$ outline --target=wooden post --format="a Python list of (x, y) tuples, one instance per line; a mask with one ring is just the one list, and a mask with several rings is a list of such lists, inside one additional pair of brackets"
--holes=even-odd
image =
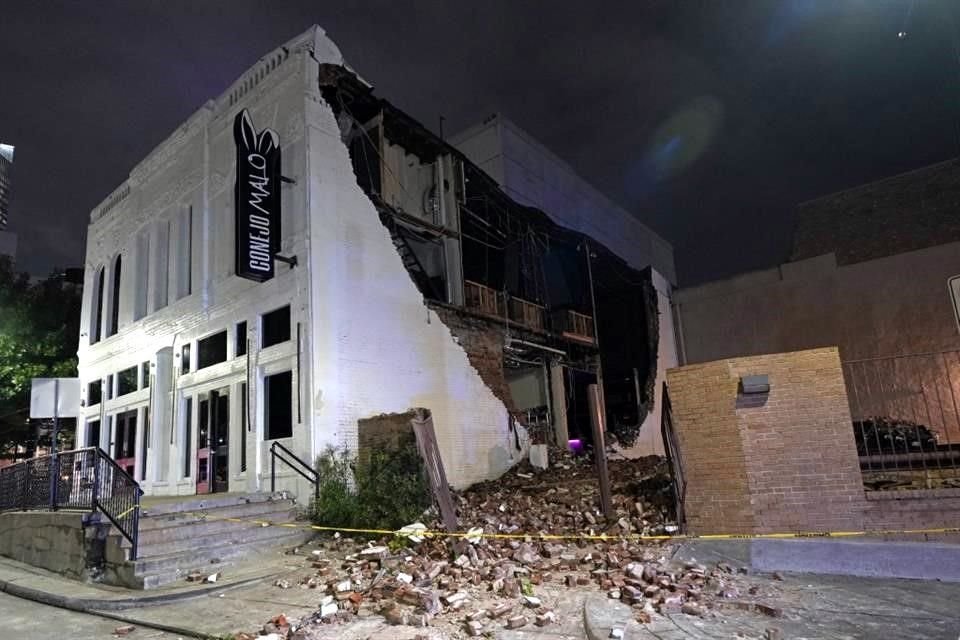
[(442, 521), (447, 531), (456, 531), (457, 527), (456, 511), (436, 439), (431, 413), (424, 409), (416, 409), (416, 415), (411, 421), (420, 455), (426, 469), (434, 499), (439, 509)]
[(605, 429), (605, 414), (598, 385), (592, 384), (588, 386), (590, 415), (593, 435), (595, 462), (599, 483), (602, 508), (605, 518), (612, 522), (614, 514), (611, 499), (611, 493), (605, 451), (604, 435)]

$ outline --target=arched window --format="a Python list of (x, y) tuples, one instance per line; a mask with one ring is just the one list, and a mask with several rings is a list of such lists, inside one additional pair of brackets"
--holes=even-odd
[(115, 258), (113, 270), (113, 278), (111, 314), (109, 328), (108, 326), (107, 336), (111, 336), (117, 333), (118, 329), (119, 321), (120, 289), (121, 283), (121, 269), (122, 265), (121, 258), (119, 254)]
[(90, 344), (94, 344), (100, 341), (102, 328), (105, 277), (104, 268), (100, 267), (96, 274), (94, 282), (92, 313), (89, 332), (90, 340)]

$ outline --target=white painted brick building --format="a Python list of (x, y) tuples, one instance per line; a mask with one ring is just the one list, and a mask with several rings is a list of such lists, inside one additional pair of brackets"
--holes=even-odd
[[(511, 421), (504, 391), (477, 370), (477, 358), (437, 313), (470, 313), (471, 297), (464, 292), (463, 234), (455, 192), (468, 190), (462, 169), (465, 160), (437, 140), (403, 140), (420, 126), (400, 113), (398, 125), (385, 122), (383, 112), (368, 121), (346, 122), (344, 107), (325, 99), (323, 82), (336, 69), (353, 77), (336, 46), (317, 26), (260, 59), (221, 95), (207, 103), (131, 171), (128, 179), (92, 211), (87, 243), (79, 364), (84, 399), (77, 446), (100, 446), (131, 472), (149, 495), (183, 495), (209, 491), (253, 491), (270, 489), (272, 443), (281, 443), (310, 464), (328, 446), (355, 448), (358, 441), (358, 419), (420, 407), (430, 408), (448, 478), (457, 488), (497, 476), (526, 454), (526, 431)], [(261, 284), (235, 275), (235, 185), (237, 150), (233, 129), (236, 115), (247, 109), (257, 130), (273, 129), (282, 150), (282, 230), (279, 255), (296, 258), (296, 267), (277, 261), (275, 277)], [(522, 312), (540, 314), (524, 334), (506, 332), (506, 341), (543, 354), (596, 352), (595, 332), (571, 336), (542, 325), (553, 309), (516, 299)], [(676, 360), (669, 300), (670, 282), (654, 271), (650, 277), (660, 320), (654, 350), (656, 383)], [(384, 219), (385, 209), (429, 235), (416, 236), (425, 273), (417, 280)], [(376, 125), (382, 140), (376, 178), (362, 175), (353, 149), (362, 130), (369, 141)], [(550, 378), (555, 363), (542, 358), (543, 386), (555, 404), (568, 397), (562, 376)], [(658, 451), (658, 410), (642, 416), (642, 452)], [(278, 486), (307, 496), (310, 488), (285, 465), (277, 466)], [(412, 190), (451, 182), (454, 188), (434, 200)], [(424, 280), (428, 276), (437, 295), (427, 304)], [(570, 318), (592, 319), (560, 308), (565, 328)], [(474, 295), (495, 290), (473, 282)], [(504, 358), (503, 335), (494, 338)]]
[[(202, 465), (211, 481), (220, 463), (215, 456), (197, 460), (202, 428), (226, 443), (226, 489), (243, 491), (269, 488), (271, 429), (286, 435), (278, 440), (310, 462), (328, 445), (354, 445), (358, 418), (421, 406), (431, 408), (450, 481), (461, 486), (502, 472), (489, 464), (488, 450), (499, 447), (513, 452), (506, 408), (483, 383), (447, 329), (423, 303), (374, 208), (358, 186), (333, 113), (318, 94), (318, 63), (343, 64), (339, 50), (317, 27), (263, 57), (220, 96), (206, 104), (130, 172), (129, 179), (92, 212), (88, 235), (79, 364), (85, 399), (78, 445), (98, 445), (130, 467), (148, 494), (190, 494), (196, 492)], [(247, 108), (258, 128), (272, 127), (280, 136), (283, 175), (294, 181), (282, 186), (282, 253), (299, 259), (296, 268), (277, 263), (277, 277), (261, 284), (234, 276), (234, 183), (236, 152), (232, 132), (234, 116)], [(283, 372), (290, 372), (289, 427), (267, 424), (264, 395)], [(289, 306), (289, 339), (263, 347), (263, 314)], [(226, 331), (224, 359), (203, 366), (200, 341)], [(205, 345), (218, 358), (222, 340), (217, 336)], [(284, 486), (292, 487), (296, 476), (283, 468)], [(213, 433), (217, 419), (227, 423), (224, 433)], [(460, 444), (467, 431), (471, 447)]]

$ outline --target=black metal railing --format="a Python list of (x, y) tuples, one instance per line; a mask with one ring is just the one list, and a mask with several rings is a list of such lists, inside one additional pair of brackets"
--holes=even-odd
[(313, 485), (314, 489), (314, 500), (315, 504), (319, 496), (319, 475), (315, 469), (279, 442), (273, 442), (270, 448), (271, 460), (271, 492), (275, 492), (276, 482), (276, 463), (278, 459), (283, 462), (294, 471)]
[(685, 517), (684, 506), (686, 491), (686, 485), (683, 470), (684, 466), (673, 422), (672, 407), (666, 382), (662, 386), (661, 407), (661, 430), (668, 467), (672, 476), (676, 518), (681, 528), (685, 528)]
[(843, 368), (853, 422), (852, 429), (866, 488), (870, 490), (960, 488), (960, 350), (845, 361)]
[(96, 446), (37, 457), (0, 469), (0, 511), (25, 510), (85, 510), (102, 512), (131, 544), (130, 560), (137, 559), (140, 501), (143, 492), (136, 481), (122, 469), (103, 451)]

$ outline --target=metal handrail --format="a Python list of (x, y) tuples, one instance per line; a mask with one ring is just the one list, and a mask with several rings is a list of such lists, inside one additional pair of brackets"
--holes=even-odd
[(100, 511), (131, 544), (130, 560), (137, 558), (140, 502), (143, 492), (138, 483), (99, 447), (88, 447), (80, 449), (64, 451), (29, 459), (6, 468), (0, 474), (0, 511), (43, 509), (54, 511), (61, 509)]
[[(102, 493), (98, 490), (102, 488), (103, 474), (98, 465), (99, 475), (94, 484), (95, 490), (94, 499), (95, 505), (111, 522), (131, 544), (130, 560), (135, 560), (137, 556), (140, 508), (140, 502), (143, 492), (136, 480), (122, 468), (105, 452), (98, 447), (95, 447), (98, 459), (106, 463), (112, 469), (114, 480), (118, 477), (122, 479), (127, 488), (133, 490), (132, 505), (130, 499), (118, 501), (117, 508), (111, 509), (102, 499)], [(120, 522), (129, 517), (128, 524)]]
[[(314, 486), (314, 501), (319, 497), (319, 475), (316, 470), (289, 449), (279, 442), (275, 441), (270, 447), (271, 459), (271, 492), (275, 492), (276, 468), (276, 460), (279, 459)], [(286, 455), (293, 459), (292, 461), (283, 456)]]

